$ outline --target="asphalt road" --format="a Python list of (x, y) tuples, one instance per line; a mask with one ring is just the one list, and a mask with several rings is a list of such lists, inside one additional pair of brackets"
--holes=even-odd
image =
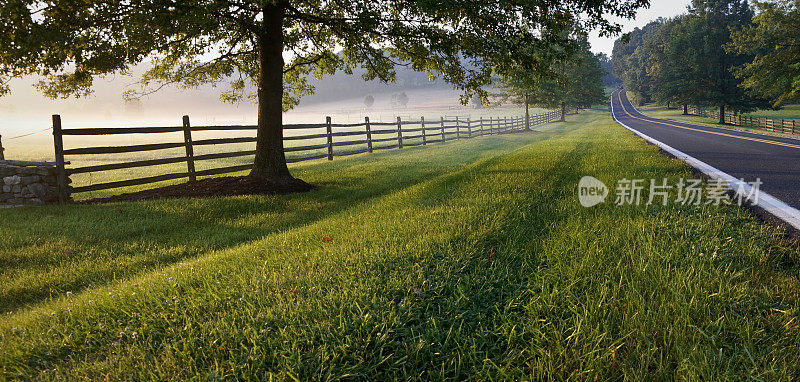
[(624, 91), (617, 90), (612, 95), (613, 112), (617, 120), (625, 125), (722, 171), (736, 178), (741, 178), (750, 183), (758, 178), (762, 180), (761, 190), (795, 208), (800, 209), (800, 140), (699, 125), (649, 117), (639, 112), (628, 99)]

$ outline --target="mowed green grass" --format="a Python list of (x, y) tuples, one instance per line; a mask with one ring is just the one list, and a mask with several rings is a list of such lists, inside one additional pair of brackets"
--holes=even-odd
[[(5, 290), (1, 305), (17, 304), (0, 322), (0, 361), (3, 378), (134, 379), (355, 379), (613, 379), (790, 379), (799, 375), (798, 250), (777, 228), (763, 225), (739, 207), (661, 205), (616, 207), (609, 203), (586, 209), (577, 204), (576, 184), (583, 175), (593, 175), (612, 187), (619, 178), (693, 178), (685, 164), (668, 158), (612, 122), (608, 112), (587, 111), (565, 123), (546, 126), (544, 132), (496, 136), (415, 149), (406, 149), (293, 168), (296, 174), (322, 187), (309, 194), (0, 210), (4, 270), (28, 281), (21, 288), (59, 277), (75, 284), (52, 283), (52, 296)], [(86, 263), (108, 270), (94, 275)]]
[(779, 110), (761, 110), (746, 114), (755, 117), (777, 119), (797, 120), (800, 121), (800, 104), (794, 104), (790, 105), (786, 105)]

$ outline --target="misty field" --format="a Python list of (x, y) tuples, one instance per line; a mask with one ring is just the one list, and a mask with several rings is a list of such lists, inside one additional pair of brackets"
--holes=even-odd
[(321, 187), (308, 194), (173, 200), (97, 205), (47, 206), (0, 210), (0, 305), (7, 311), (0, 319), (0, 378), (139, 379), (220, 378), (294, 380), (352, 378), (391, 379), (708, 379), (713, 378), (787, 380), (800, 374), (798, 248), (777, 228), (759, 223), (748, 211), (735, 207), (662, 205), (616, 207), (609, 203), (586, 209), (577, 204), (576, 185), (581, 176), (592, 175), (610, 185), (620, 178), (692, 178), (686, 164), (667, 158), (613, 122), (607, 112), (589, 111), (562, 123), (543, 126), (539, 132), (502, 135), (293, 166), (294, 174)]
[[(369, 114), (372, 122), (393, 122), (399, 117), (404, 121), (419, 121), (421, 116), (425, 118), (427, 128), (439, 126), (441, 118), (477, 121), (481, 118), (497, 120), (501, 118), (513, 118), (524, 114), (524, 110), (515, 106), (509, 106), (481, 109), (467, 109), (460, 107), (454, 110), (443, 106), (457, 101), (449, 97), (442, 100), (430, 100), (428, 105), (399, 110), (361, 111), (354, 109), (331, 114), (333, 123), (356, 123), (365, 121), (363, 114)], [(183, 132), (154, 134), (137, 134), (102, 136), (64, 136), (65, 148), (132, 145), (183, 141)], [(73, 187), (187, 171), (186, 163), (180, 163), (70, 175)], [(43, 132), (17, 140), (4, 140), (7, 159), (28, 160), (53, 160), (53, 141), (49, 132)], [(67, 156), (68, 168), (134, 161), (178, 157), (186, 155), (183, 147), (154, 151), (117, 154)], [(184, 182), (186, 178), (121, 188), (77, 193), (72, 196), (77, 200), (95, 197), (103, 197)], [(325, 123), (325, 115), (318, 112), (331, 111), (331, 106), (317, 110), (305, 109), (289, 113), (288, 123)], [(254, 142), (222, 145), (195, 146), (194, 154), (199, 155), (238, 151), (255, 150)], [(253, 156), (196, 161), (197, 171), (252, 163)], [(192, 133), (193, 140), (255, 136), (255, 131), (234, 131), (230, 132), (196, 131)], [(322, 144), (326, 142), (325, 138), (299, 140), (286, 140), (285, 148)], [(284, 134), (288, 137), (325, 133), (325, 127), (311, 129), (285, 130)], [(300, 157), (326, 154), (326, 148), (308, 151), (287, 153), (287, 159), (291, 160)], [(335, 152), (367, 149), (367, 144), (335, 147)], [(364, 131), (362, 127), (333, 127), (334, 133)], [(428, 91), (412, 94), (417, 98), (427, 99), (440, 93)], [(97, 127), (129, 127), (111, 122), (95, 123), (89, 125)], [(397, 142), (375, 142), (374, 146), (377, 150)], [(356, 136), (352, 137), (334, 137), (334, 142), (364, 138)], [(354, 107), (351, 101), (336, 103), (339, 108)], [(375, 138), (394, 138), (396, 134), (376, 134)], [(409, 144), (421, 143), (421, 138), (407, 139), (403, 141)], [(79, 123), (64, 126), (65, 128), (88, 127)], [(531, 114), (547, 112), (538, 108), (531, 108)], [(417, 125), (407, 125), (406, 129), (421, 127)], [(373, 130), (387, 127), (374, 125)], [(248, 124), (248, 121), (239, 121), (235, 124)], [(158, 126), (177, 126), (173, 123)], [(455, 130), (448, 127), (448, 132)], [(139, 123), (131, 126), (143, 125)]]

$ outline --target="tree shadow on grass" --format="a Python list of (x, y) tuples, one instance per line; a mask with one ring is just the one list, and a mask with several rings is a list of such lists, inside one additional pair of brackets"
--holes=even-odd
[[(522, 146), (541, 138), (535, 135), (527, 140), (475, 140), (463, 145), (441, 145), (439, 150), (428, 150), (397, 157), (398, 152), (389, 152), (300, 168), (299, 175), (320, 186), (320, 190), (309, 193), (287, 195), (165, 200), (115, 204), (30, 208), (4, 212), (7, 218), (0, 218), (0, 235), (5, 236), (0, 251), (0, 279), (6, 286), (0, 288), (0, 307), (7, 312), (53, 297), (126, 278), (211, 251), (220, 250), (249, 242), (274, 233), (293, 229), (337, 213), (343, 213), (400, 190), (454, 172), (486, 155), (498, 155), (498, 150)], [(25, 212), (25, 221), (19, 221), (19, 212)]]
[[(345, 373), (349, 362), (383, 366), (370, 370), (377, 379), (403, 377), (403, 371), (392, 367), (385, 354), (392, 354), (393, 359), (402, 359), (402, 369), (415, 370), (429, 370), (431, 379), (464, 379), (481, 369), (487, 359), (497, 358), (509, 351), (509, 345), (491, 326), (497, 316), (512, 314), (509, 310), (522, 305), (512, 303), (531, 287), (529, 280), (537, 277), (535, 270), (543, 261), (536, 256), (537, 248), (549, 233), (549, 228), (568, 217), (568, 212), (558, 205), (575, 181), (572, 172), (560, 170), (578, 165), (590, 148), (589, 143), (580, 143), (546, 169), (514, 166), (495, 158), (457, 174), (440, 178), (427, 186), (427, 191), (409, 202), (423, 208), (429, 208), (441, 200), (445, 209), (457, 207), (447, 205), (448, 190), (465, 193), (476, 192), (471, 186), (459, 187), (475, 177), (491, 178), (508, 173), (520, 183), (514, 185), (523, 197), (508, 197), (509, 202), (522, 208), (518, 211), (513, 209), (487, 231), (480, 231), (487, 217), (497, 211), (493, 209), (474, 214), (474, 220), (462, 222), (464, 229), (437, 245), (438, 249), (418, 256), (395, 256), (382, 258), (369, 267), (371, 273), (360, 277), (366, 288), (376, 289), (369, 295), (392, 303), (363, 302), (363, 305), (402, 306), (393, 318), (391, 328), (392, 337), (385, 341), (387, 348), (374, 347), (353, 354), (352, 361), (344, 357), (341, 365), (331, 365), (332, 369)], [(414, 272), (425, 275), (418, 290), (411, 291), (382, 283), (370, 284), (374, 280), (397, 279)], [(490, 191), (502, 199), (504, 190), (495, 189)], [(430, 346), (417, 347), (420, 338)], [(293, 326), (293, 322), (287, 319), (282, 325)], [(354, 282), (346, 279), (337, 282), (345, 284)], [(410, 294), (414, 297), (412, 303), (407, 302)], [(467, 343), (478, 348), (464, 347)], [(299, 377), (311, 378), (311, 374)]]

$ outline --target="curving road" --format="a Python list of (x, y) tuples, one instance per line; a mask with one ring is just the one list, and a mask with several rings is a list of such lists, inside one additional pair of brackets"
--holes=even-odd
[(761, 190), (795, 208), (800, 208), (800, 139), (786, 138), (722, 128), (712, 127), (649, 117), (639, 112), (628, 99), (624, 90), (617, 90), (612, 95), (612, 107), (615, 119), (630, 128), (648, 136), (720, 170), (736, 178), (742, 178), (749, 182), (758, 178), (762, 180)]

